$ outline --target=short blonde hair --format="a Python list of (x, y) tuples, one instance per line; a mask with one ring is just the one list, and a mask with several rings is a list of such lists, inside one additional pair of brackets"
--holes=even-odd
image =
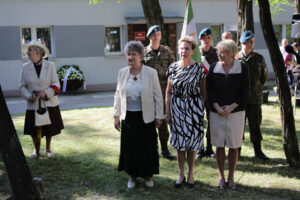
[(183, 36), (185, 37), (181, 37), (178, 41), (178, 47), (179, 47), (181, 43), (186, 42), (190, 44), (191, 44), (193, 51), (196, 47), (196, 43), (193, 37), (189, 36)]
[(225, 39), (227, 40), (223, 40), (219, 42), (218, 43), (216, 47), (218, 50), (221, 49), (225, 51), (230, 53), (231, 56), (232, 54), (232, 57), (235, 57), (238, 51), (237, 45), (236, 42), (230, 39)]

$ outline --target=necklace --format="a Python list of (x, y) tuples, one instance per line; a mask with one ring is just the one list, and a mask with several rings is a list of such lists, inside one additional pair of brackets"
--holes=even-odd
[(141, 70), (141, 68), (139, 69), (135, 70), (137, 69), (131, 69), (130, 72), (133, 77), (133, 80), (136, 81), (138, 80), (138, 76)]

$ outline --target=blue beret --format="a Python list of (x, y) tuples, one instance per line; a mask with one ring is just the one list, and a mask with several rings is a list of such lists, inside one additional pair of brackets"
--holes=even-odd
[(199, 34), (198, 40), (199, 39), (200, 39), (204, 36), (206, 36), (212, 34), (212, 33), (211, 29), (207, 27), (207, 28), (202, 29), (200, 33)]
[(159, 31), (161, 31), (160, 26), (156, 25), (151, 26), (148, 30), (147, 35), (148, 38), (152, 33)]
[(246, 31), (241, 34), (240, 41), (241, 43), (245, 43), (246, 42), (250, 39), (254, 37), (254, 33), (253, 35), (252, 31), (248, 30)]

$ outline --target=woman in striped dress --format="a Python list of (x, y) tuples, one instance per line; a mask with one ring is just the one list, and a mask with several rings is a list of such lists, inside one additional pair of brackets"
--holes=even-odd
[(178, 41), (178, 51), (180, 56), (180, 60), (170, 65), (167, 72), (168, 82), (166, 93), (166, 119), (170, 125), (171, 139), (171, 145), (177, 150), (177, 154), (179, 169), (179, 177), (174, 186), (178, 189), (185, 181), (184, 169), (185, 155), (186, 153), (189, 167), (188, 172), (188, 187), (194, 187), (193, 169), (195, 160), (196, 151), (200, 149), (203, 144), (203, 104), (205, 97), (205, 80), (206, 74), (203, 66), (198, 63), (192, 61), (192, 56), (195, 50), (196, 44), (193, 38), (188, 36), (185, 36)]

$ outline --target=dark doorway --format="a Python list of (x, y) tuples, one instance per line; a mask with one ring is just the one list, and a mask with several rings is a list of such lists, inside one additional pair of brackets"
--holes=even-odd
[[(143, 44), (145, 46), (149, 45), (149, 40), (146, 36), (147, 31), (148, 29), (146, 24), (128, 24), (128, 41), (135, 40), (140, 40)], [(166, 24), (168, 38), (169, 46), (174, 56), (176, 57), (176, 43), (177, 45), (176, 36), (176, 23), (170, 23)]]

